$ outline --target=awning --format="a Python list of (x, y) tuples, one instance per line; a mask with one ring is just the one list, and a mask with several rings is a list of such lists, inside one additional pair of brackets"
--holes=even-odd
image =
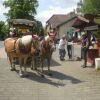
[(87, 19), (81, 16), (77, 16), (77, 17), (74, 22), (72, 26), (72, 27), (77, 28), (85, 27), (87, 23), (88, 25), (90, 21)]
[(75, 32), (79, 32), (80, 30), (81, 29), (76, 29)]

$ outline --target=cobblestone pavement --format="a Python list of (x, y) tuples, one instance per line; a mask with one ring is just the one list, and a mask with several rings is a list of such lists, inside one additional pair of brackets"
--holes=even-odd
[[(9, 63), (6, 58), (6, 55), (4, 51), (4, 48), (1, 48), (0, 51), (0, 92), (0, 100), (100, 100), (100, 72), (95, 70), (93, 67), (92, 69), (89, 65), (88, 67), (83, 69), (83, 68), (80, 67), (82, 63), (81, 61), (69, 61), (66, 56), (66, 60), (62, 62), (59, 60), (58, 51), (53, 53), (53, 58), (51, 66), (51, 71), (53, 75), (51, 77), (47, 75), (45, 75), (45, 78), (41, 78), (39, 74), (34, 71), (30, 70), (30, 68), (28, 68), (28, 72), (29, 76), (25, 78), (20, 78), (17, 72), (19, 71), (14, 72), (13, 70), (11, 73)], [(17, 70), (19, 70), (19, 68), (20, 67), (16, 66)]]

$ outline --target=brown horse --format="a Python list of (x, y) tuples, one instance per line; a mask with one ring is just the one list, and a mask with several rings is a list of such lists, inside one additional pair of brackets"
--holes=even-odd
[[(16, 39), (12, 38), (9, 38), (5, 39), (4, 43), (5, 49), (6, 52), (10, 62), (11, 66), (11, 70), (15, 70), (15, 64), (13, 63), (16, 57), (18, 59), (20, 67), (19, 75), (22, 77), (24, 75), (26, 75), (26, 65), (27, 59), (30, 55), (32, 48), (32, 36), (30, 35), (26, 35), (28, 36), (24, 36), (21, 38)], [(24, 68), (24, 73), (22, 73), (22, 65)], [(35, 50), (35, 48), (33, 52), (34, 54)]]
[(55, 49), (54, 40), (48, 35), (39, 43), (41, 44), (40, 51), (41, 67), (42, 67), (41, 71), (43, 74), (43, 70), (45, 58), (47, 60), (48, 72), (49, 75), (51, 75), (50, 70), (50, 65), (52, 54)]

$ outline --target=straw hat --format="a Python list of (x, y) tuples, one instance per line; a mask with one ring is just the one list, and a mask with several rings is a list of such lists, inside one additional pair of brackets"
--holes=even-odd
[(82, 37), (84, 35), (86, 35), (86, 32), (81, 32)]

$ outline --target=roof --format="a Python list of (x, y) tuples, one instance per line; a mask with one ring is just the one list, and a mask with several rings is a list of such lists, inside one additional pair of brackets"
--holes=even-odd
[(56, 14), (52, 16), (46, 23), (48, 23), (52, 25), (52, 28), (55, 28), (60, 24), (66, 20), (67, 20), (67, 15), (63, 14)]
[(70, 22), (70, 26), (72, 26), (74, 21), (77, 16), (78, 15), (75, 15), (69, 18), (68, 16), (67, 18), (64, 22), (60, 23), (57, 27), (58, 27), (69, 22)]
[(78, 16), (75, 20), (72, 26), (76, 28), (82, 28), (91, 26), (93, 29), (97, 29), (98, 28), (94, 25), (100, 25), (100, 15), (99, 14), (97, 15), (89, 14), (85, 14), (83, 18), (83, 16)]
[(77, 16), (74, 21), (72, 27), (79, 28), (79, 27), (83, 27), (90, 23), (91, 22), (87, 19), (81, 16)]
[(34, 26), (35, 24), (35, 22), (27, 19), (12, 19), (10, 22), (11, 24), (16, 25), (21, 25)]

